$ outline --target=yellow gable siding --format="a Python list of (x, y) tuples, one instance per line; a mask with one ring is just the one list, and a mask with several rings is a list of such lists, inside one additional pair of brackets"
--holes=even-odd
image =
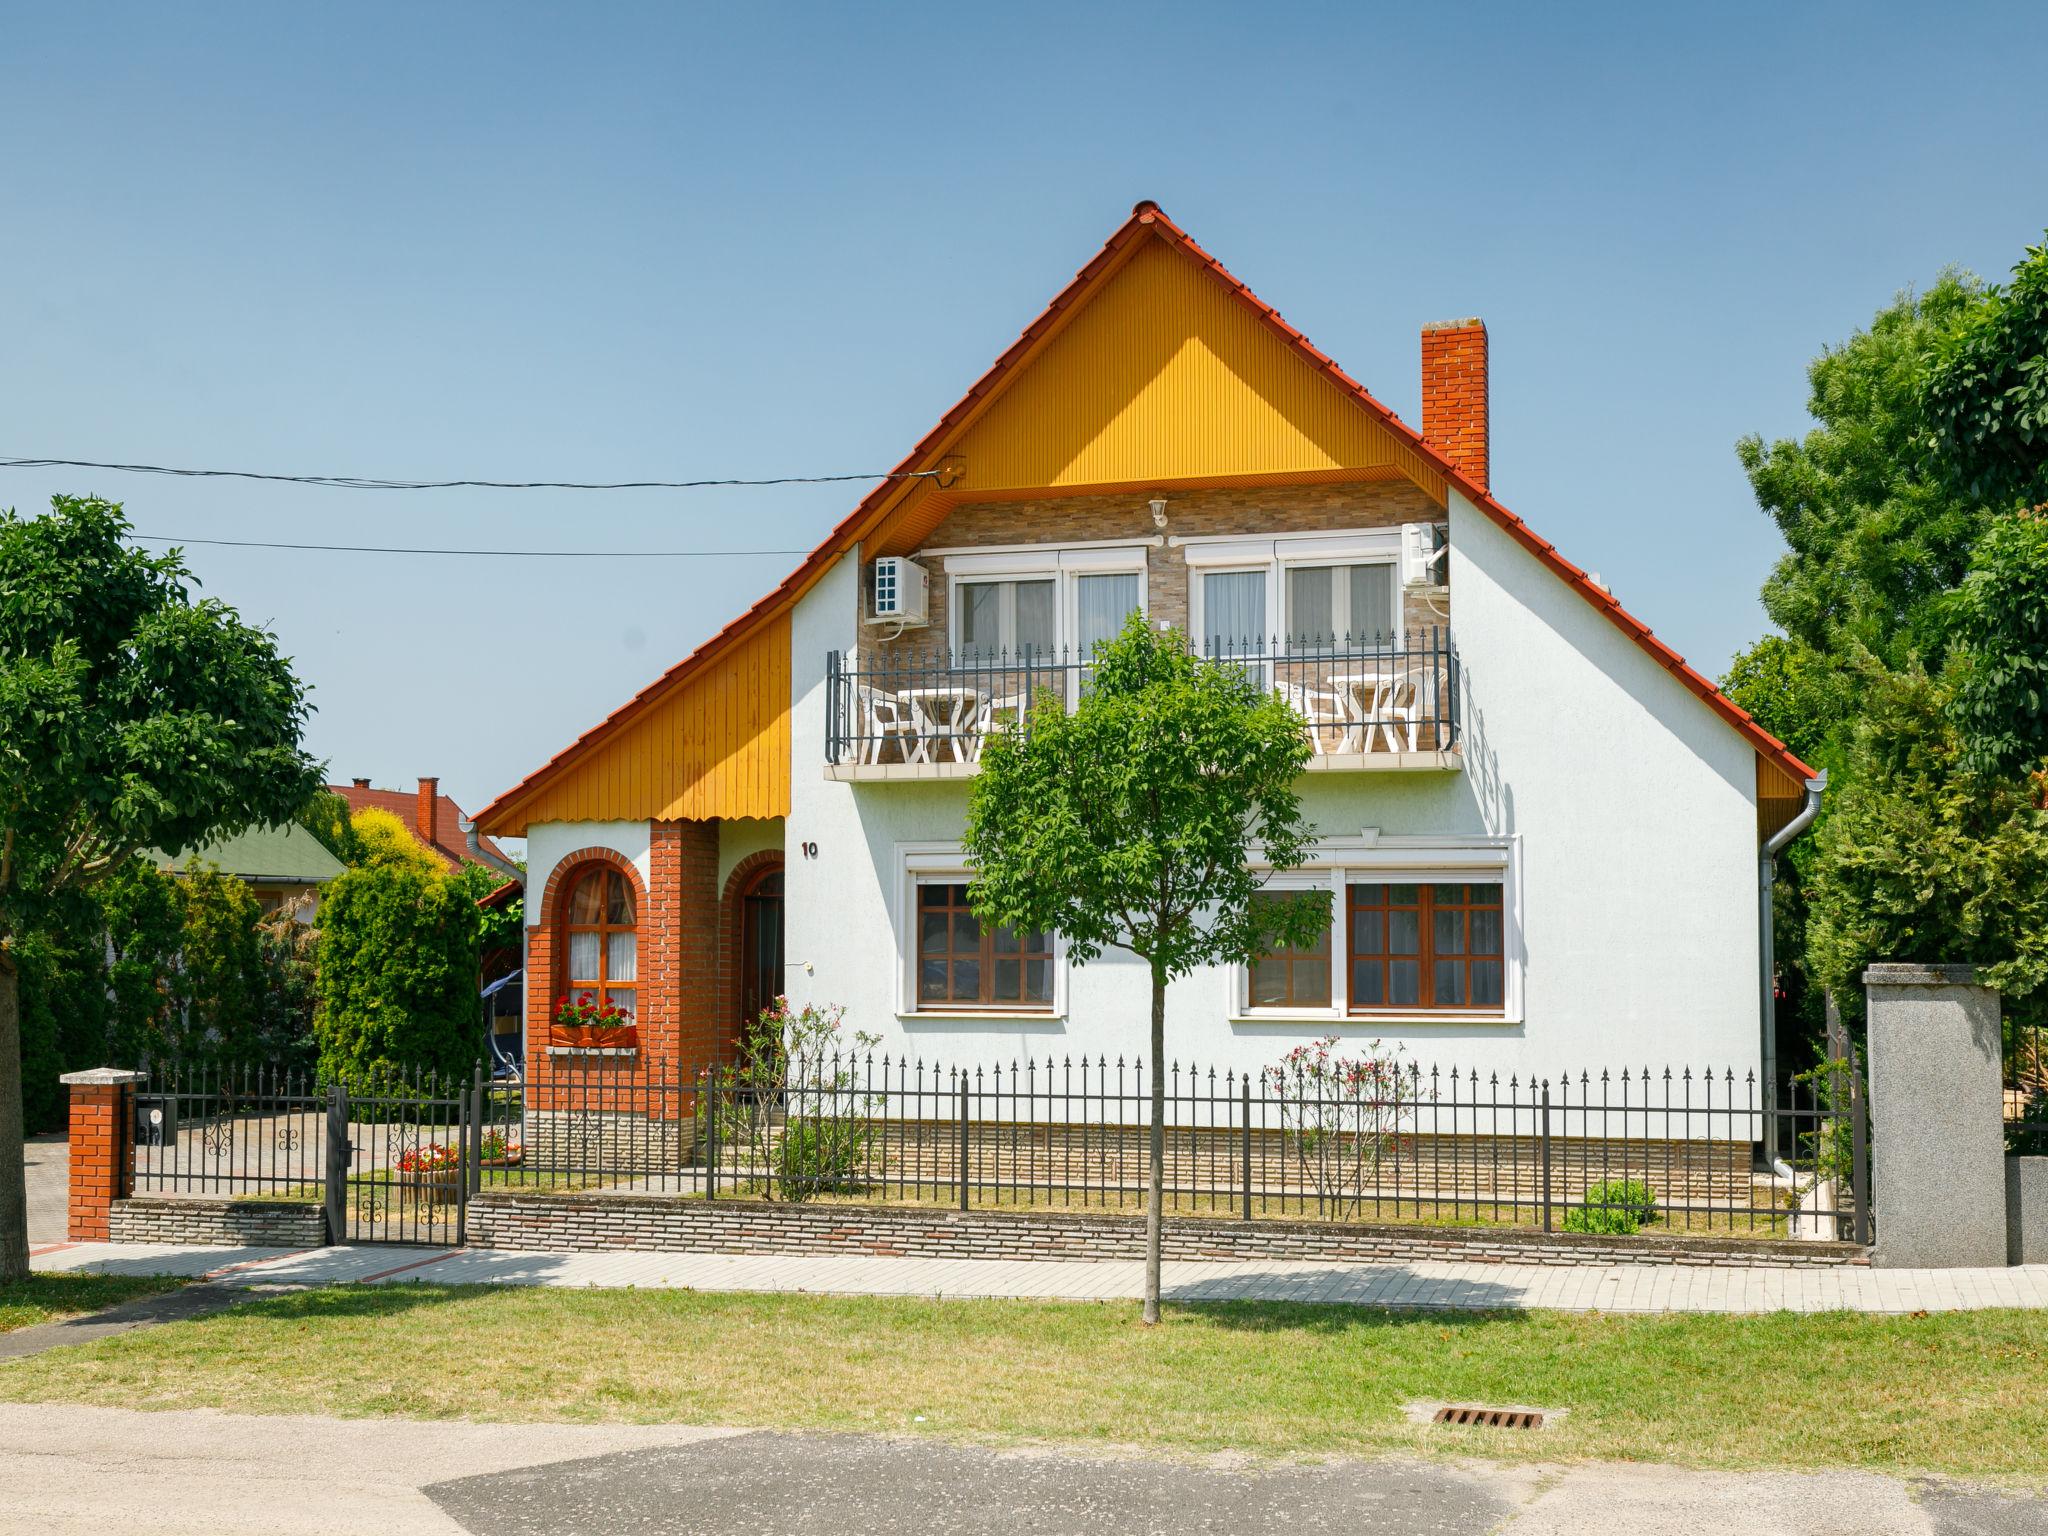
[(1045, 488), (1368, 469), (1405, 473), (1441, 494), (1440, 476), (1305, 361), (1191, 258), (1157, 241), (1144, 241), (1129, 261), (1044, 347), (951, 451), (966, 459), (966, 476), (955, 497), (1018, 487)]
[(790, 621), (786, 614), (774, 618), (676, 688), (523, 803), (494, 819), (493, 831), (513, 832), (542, 821), (750, 818), (786, 817), (790, 799)]

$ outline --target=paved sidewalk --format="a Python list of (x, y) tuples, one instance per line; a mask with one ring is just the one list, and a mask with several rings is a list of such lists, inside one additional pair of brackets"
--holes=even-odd
[[(1143, 1288), (1140, 1261), (1014, 1261), (621, 1252), (560, 1254), (364, 1245), (309, 1250), (66, 1243), (32, 1250), (37, 1270), (186, 1275), (228, 1286), (403, 1282), (688, 1289), (718, 1291), (1091, 1300), (1136, 1299)], [(1996, 1307), (2048, 1307), (2048, 1266), (1932, 1271), (1805, 1267), (1731, 1268), (1625, 1264), (1561, 1266), (1438, 1262), (1167, 1261), (1162, 1279), (1169, 1300), (1303, 1301), (1423, 1309), (1536, 1309), (1613, 1312), (1954, 1311)]]

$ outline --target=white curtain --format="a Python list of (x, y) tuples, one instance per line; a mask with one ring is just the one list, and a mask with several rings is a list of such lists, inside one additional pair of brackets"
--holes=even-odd
[(590, 982), (599, 976), (599, 934), (586, 931), (569, 933), (569, 977)]
[(1336, 572), (1330, 567), (1299, 567), (1288, 570), (1288, 615), (1286, 623), (1287, 638), (1292, 645), (1311, 648), (1332, 645), (1336, 639), (1334, 593)]
[(1203, 574), (1203, 642), (1220, 654), (1260, 654), (1267, 641), (1266, 604), (1266, 572), (1258, 571), (1210, 571)]
[(1395, 632), (1394, 613), (1394, 565), (1383, 563), (1350, 567), (1350, 639), (1353, 644), (1391, 643)]
[(1139, 575), (1134, 573), (1087, 574), (1077, 577), (1078, 632), (1076, 638), (1079, 659), (1086, 660), (1098, 645), (1115, 637), (1130, 614), (1140, 608)]
[(959, 630), (961, 648), (982, 653), (1050, 652), (1056, 644), (1055, 582), (1046, 580), (976, 582), (963, 584), (958, 588), (961, 608)]

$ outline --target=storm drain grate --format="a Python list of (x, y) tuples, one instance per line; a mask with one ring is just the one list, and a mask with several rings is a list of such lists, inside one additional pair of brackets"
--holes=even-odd
[(1434, 1417), (1434, 1423), (1512, 1429), (1540, 1429), (1544, 1422), (1543, 1412), (1531, 1410), (1512, 1410), (1456, 1405), (1439, 1408)]

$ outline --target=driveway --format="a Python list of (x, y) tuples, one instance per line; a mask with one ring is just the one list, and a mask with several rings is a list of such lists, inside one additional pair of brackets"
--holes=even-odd
[(1000, 1452), (918, 1440), (801, 1436), (662, 1426), (542, 1426), (242, 1417), (203, 1411), (148, 1412), (38, 1405), (0, 1405), (0, 1529), (101, 1536), (116, 1528), (214, 1536), (377, 1532), (379, 1536), (525, 1536), (529, 1533), (885, 1533), (1240, 1533), (1481, 1536), (1693, 1536), (1704, 1531), (1784, 1536), (2037, 1536), (2048, 1531), (2048, 1503), (2023, 1495), (1854, 1473), (1707, 1473), (1660, 1467), (1511, 1468), (1400, 1461), (1249, 1467), (1219, 1457), (1197, 1462), (1045, 1450)]
[(31, 1246), (64, 1241), (66, 1237), (68, 1193), (68, 1141), (63, 1133), (30, 1137), (25, 1144), (26, 1179), (28, 1208), (28, 1239)]

